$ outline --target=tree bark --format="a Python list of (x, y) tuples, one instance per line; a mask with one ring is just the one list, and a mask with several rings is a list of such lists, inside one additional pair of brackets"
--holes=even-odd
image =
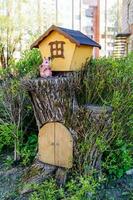
[[(98, 142), (99, 140), (107, 142), (110, 135), (111, 129), (110, 124), (111, 126), (111, 113), (112, 111), (110, 107), (103, 107), (88, 105), (84, 105), (79, 107), (77, 102), (75, 93), (80, 86), (81, 78), (81, 73), (72, 72), (74, 73), (70, 73), (60, 76), (56, 76), (45, 78), (39, 78), (27, 80), (23, 80), (22, 85), (29, 93), (33, 107), (36, 120), (39, 130), (46, 122), (60, 122), (64, 124), (69, 130), (73, 138), (74, 166), (78, 167), (86, 161), (90, 167), (100, 169), (101, 167), (102, 148)], [(88, 146), (86, 152), (87, 153), (82, 154), (79, 147), (80, 142), (86, 143), (86, 140), (89, 140)]]
[(60, 76), (45, 78), (41, 78), (29, 80), (24, 80), (23, 83), (24, 88), (28, 91), (30, 96), (33, 107), (36, 120), (38, 127), (39, 130), (45, 123), (55, 121), (65, 122), (70, 115), (74, 112), (75, 106), (79, 106), (76, 103), (75, 91), (78, 86), (78, 84), (80, 80), (80, 76), (76, 73), (72, 73), (67, 76), (59, 77)]

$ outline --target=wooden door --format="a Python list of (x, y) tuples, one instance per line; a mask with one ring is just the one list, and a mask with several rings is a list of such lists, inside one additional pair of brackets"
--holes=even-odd
[(54, 123), (48, 123), (41, 128), (39, 132), (39, 158), (42, 162), (58, 166), (63, 167), (70, 168), (72, 167), (73, 151), (73, 141), (72, 137), (70, 133), (65, 126), (60, 123), (56, 122), (52, 122)]

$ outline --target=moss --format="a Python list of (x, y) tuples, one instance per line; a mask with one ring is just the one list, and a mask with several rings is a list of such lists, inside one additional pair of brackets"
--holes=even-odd
[(40, 175), (41, 171), (41, 170), (42, 169), (37, 166), (31, 166), (26, 172), (22, 178), (22, 181), (25, 182), (26, 181), (27, 183), (28, 180), (37, 176)]

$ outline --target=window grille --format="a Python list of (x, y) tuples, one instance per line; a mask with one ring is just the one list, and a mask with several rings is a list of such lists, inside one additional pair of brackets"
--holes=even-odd
[(55, 42), (50, 42), (49, 44), (50, 46), (51, 58), (61, 58), (59, 57), (64, 58), (64, 46), (65, 42), (63, 41), (53, 41)]

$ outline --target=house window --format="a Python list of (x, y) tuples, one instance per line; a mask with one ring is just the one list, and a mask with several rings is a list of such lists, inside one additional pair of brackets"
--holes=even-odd
[(50, 47), (51, 57), (54, 58), (61, 58), (59, 57), (64, 58), (64, 46), (65, 42), (63, 41), (53, 41), (55, 42), (51, 42), (49, 43)]

